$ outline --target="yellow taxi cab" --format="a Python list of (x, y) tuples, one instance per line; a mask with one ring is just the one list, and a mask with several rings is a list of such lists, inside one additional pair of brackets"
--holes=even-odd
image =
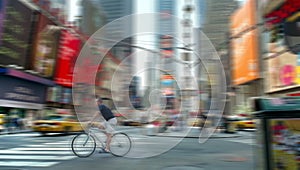
[(189, 118), (188, 120), (187, 118), (187, 122), (188, 126), (200, 127), (203, 123), (203, 120), (202, 120), (198, 118)]
[(33, 131), (35, 131), (43, 134), (50, 133), (64, 133), (75, 132), (79, 132), (83, 131), (83, 129), (80, 123), (80, 121), (79, 123), (74, 115), (60, 114), (51, 114), (47, 116), (46, 117), (46, 118), (42, 120), (37, 120), (33, 122), (33, 126), (32, 127)]
[(235, 126), (238, 130), (249, 129), (255, 129), (256, 127), (256, 125), (255, 120), (250, 117), (241, 117), (236, 121), (234, 122)]
[(0, 132), (4, 130), (5, 129), (4, 125), (5, 123), (5, 115), (4, 114), (0, 114)]

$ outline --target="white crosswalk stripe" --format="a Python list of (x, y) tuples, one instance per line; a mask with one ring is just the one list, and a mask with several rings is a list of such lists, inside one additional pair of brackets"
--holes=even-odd
[(29, 167), (27, 166), (34, 167), (47, 167), (52, 166), (59, 163), (60, 162), (42, 162), (26, 161), (0, 161), (0, 167), (4, 166), (13, 167), (22, 167), (26, 166)]
[(0, 149), (0, 167), (5, 167), (9, 168), (18, 167), (50, 167), (60, 163), (60, 162), (73, 159), (76, 158), (76, 157), (71, 150), (70, 145), (70, 141), (59, 141), (57, 142), (46, 142), (37, 144), (33, 144), (23, 145), (19, 147), (6, 149)]
[(17, 133), (15, 134), (4, 134), (0, 136), (0, 138), (4, 138), (8, 136), (13, 137), (37, 137), (41, 135), (37, 133), (33, 134), (35, 133)]

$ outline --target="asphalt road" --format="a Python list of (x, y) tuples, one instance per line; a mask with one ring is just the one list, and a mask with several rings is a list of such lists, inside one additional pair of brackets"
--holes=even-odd
[(136, 129), (127, 130), (133, 141), (133, 150), (124, 158), (115, 157), (110, 154), (100, 154), (96, 152), (88, 158), (78, 158), (71, 152), (70, 143), (74, 135), (62, 135), (54, 134), (47, 136), (42, 136), (37, 133), (28, 133), (4, 135), (0, 135), (0, 170), (38, 170), (42, 169), (49, 170), (67, 170), (65, 169), (80, 170), (118, 169), (127, 170), (137, 169), (150, 170), (179, 170), (183, 169), (187, 170), (191, 169), (226, 170), (251, 170), (255, 168), (254, 159), (254, 150), (255, 144), (253, 132), (239, 132), (240, 137), (228, 138), (215, 138), (209, 139), (206, 143), (200, 144), (197, 138), (186, 138), (182, 140), (180, 138), (168, 137), (147, 136), (143, 135)]

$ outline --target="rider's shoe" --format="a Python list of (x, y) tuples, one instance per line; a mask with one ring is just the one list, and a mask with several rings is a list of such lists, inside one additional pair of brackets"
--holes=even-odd
[(101, 148), (99, 151), (99, 153), (109, 153), (111, 152), (105, 149)]

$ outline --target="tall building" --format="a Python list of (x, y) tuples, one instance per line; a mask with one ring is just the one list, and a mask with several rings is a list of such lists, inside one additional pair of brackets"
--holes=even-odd
[(89, 36), (90, 36), (103, 26), (104, 26), (106, 22), (106, 18), (102, 10), (101, 10), (99, 2), (94, 0), (88, 0), (84, 1), (81, 1), (82, 10), (81, 11), (80, 30), (85, 34)]
[[(229, 55), (227, 50), (228, 48), (228, 43), (220, 44), (228, 40), (229, 24), (230, 16), (238, 6), (238, 2), (234, 0), (224, 0), (220, 1), (216, 0), (199, 0), (199, 12), (201, 23), (199, 30), (203, 31), (198, 36), (199, 40), (197, 46), (200, 47), (198, 52), (202, 59), (206, 60), (206, 68), (200, 67), (199, 70), (199, 81), (201, 94), (200, 105), (204, 112), (211, 107), (211, 98), (213, 98), (211, 90), (213, 87), (214, 89), (218, 88), (218, 83), (216, 83), (222, 79), (220, 76), (222, 71), (219, 67), (215, 67), (218, 62), (213, 60), (217, 58), (216, 54), (218, 54), (221, 59), (225, 73), (227, 86), (228, 87), (227, 91), (230, 91), (230, 78)], [(229, 113), (228, 104), (226, 104), (225, 114)], [(215, 54), (215, 48), (219, 52)]]
[(174, 38), (176, 29), (175, 24), (174, 17), (171, 17), (177, 14), (176, 13), (176, 5), (177, 5), (176, 1), (170, 0), (158, 0), (157, 3), (157, 12), (161, 13), (157, 19), (158, 23), (158, 33), (161, 34), (157, 36), (157, 41), (158, 41), (160, 45), (159, 46), (161, 53), (162, 53), (160, 57), (161, 64), (161, 68), (165, 71), (172, 73), (170, 74), (175, 74), (176, 67), (174, 67), (176, 63), (174, 63), (171, 59), (174, 55), (174, 43), (175, 45)]
[(233, 12), (238, 6), (238, 2), (234, 0), (221, 0), (223, 1), (215, 0), (201, 0), (200, 6), (201, 4), (205, 4), (206, 10), (205, 16), (204, 18), (204, 22), (202, 26), (202, 30), (216, 48), (220, 48), (223, 49), (227, 46), (219, 47), (220, 43), (225, 41), (226, 37), (226, 34), (229, 30), (229, 20), (230, 16)]
[(112, 25), (114, 26), (110, 28), (110, 33), (112, 38), (118, 38), (122, 36), (124, 36), (124, 34), (130, 34), (132, 31), (131, 23), (127, 23), (116, 21), (116, 20), (125, 16), (130, 15), (133, 13), (133, 1), (131, 0), (121, 0), (123, 1), (117, 0), (98, 0), (101, 8), (106, 18), (107, 22), (108, 23), (115, 22), (116, 24)]
[[(111, 40), (115, 40), (118, 41), (118, 44), (114, 46), (114, 47), (111, 52), (121, 60), (129, 54), (132, 52), (131, 47), (129, 47), (132, 42), (130, 37), (129, 37), (132, 33), (132, 24), (131, 20), (125, 20), (119, 18), (121, 18), (132, 14), (133, 12), (133, 1), (131, 0), (121, 0), (123, 1), (115, 0), (97, 0), (100, 5), (100, 8), (104, 15), (106, 19), (106, 24), (109, 24), (109, 28), (107, 32), (105, 33), (105, 37)], [(119, 44), (119, 41), (123, 41), (121, 42)]]

